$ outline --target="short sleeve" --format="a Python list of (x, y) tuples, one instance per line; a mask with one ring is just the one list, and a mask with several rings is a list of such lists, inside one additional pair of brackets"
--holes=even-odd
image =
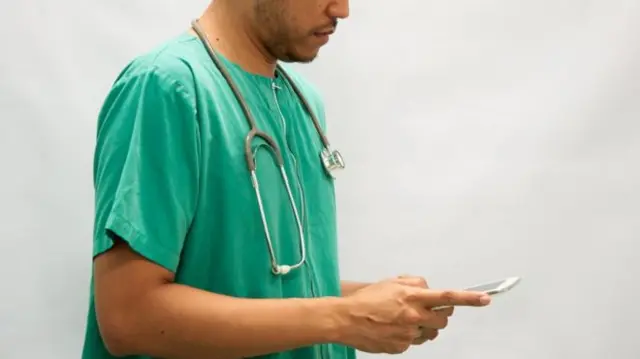
[(183, 245), (193, 219), (197, 203), (199, 183), (200, 139), (195, 107), (191, 98), (182, 84), (156, 67), (129, 66), (118, 78), (107, 97), (99, 114), (97, 140), (94, 158), (95, 211), (93, 255), (97, 256), (112, 247), (114, 238), (121, 238), (137, 253), (173, 272), (177, 269)]

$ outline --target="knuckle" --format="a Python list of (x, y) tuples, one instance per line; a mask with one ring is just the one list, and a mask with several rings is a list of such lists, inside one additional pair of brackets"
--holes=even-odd
[(469, 304), (472, 305), (481, 306), (483, 305), (480, 296), (475, 296), (471, 298), (469, 298)]
[(412, 287), (408, 286), (403, 286), (399, 288), (399, 296), (404, 300), (411, 300), (415, 296), (415, 292)]
[(437, 315), (430, 311), (424, 311), (426, 312), (422, 314), (421, 318), (422, 322), (426, 322), (427, 323), (438, 317)]
[(419, 312), (410, 308), (405, 313), (405, 321), (410, 324), (415, 324), (421, 322), (423, 319)]
[(448, 323), (448, 317), (444, 316), (437, 315), (433, 315), (424, 320), (425, 325), (430, 328), (437, 329), (443, 329), (447, 327)]
[(433, 331), (431, 331), (433, 332), (429, 334), (428, 339), (429, 340), (433, 340), (437, 338), (439, 334), (439, 331), (435, 330)]
[(440, 330), (431, 328), (429, 329), (425, 329), (421, 338), (422, 341), (426, 341), (435, 339), (438, 335)]
[(408, 350), (409, 346), (410, 348), (410, 343), (408, 344), (404, 342), (400, 342), (402, 343), (397, 343), (394, 348), (394, 353), (397, 354), (401, 354)]
[(420, 337), (420, 338), (415, 340), (413, 343), (415, 345), (421, 345), (425, 343), (425, 342), (429, 340), (425, 337)]
[(416, 337), (415, 332), (410, 330), (407, 330), (400, 335), (399, 338), (400, 339), (402, 344), (409, 342), (412, 342)]
[(412, 287), (408, 286), (400, 286), (400, 292), (403, 297), (410, 297), (413, 295), (414, 291)]
[(400, 343), (396, 342), (394, 343), (392, 343), (386, 347), (384, 351), (389, 354), (400, 354), (404, 351), (403, 349), (404, 345)]
[(455, 300), (455, 294), (453, 291), (449, 290), (446, 290), (441, 293), (441, 299), (448, 304), (453, 304)]
[(407, 345), (411, 345), (416, 339), (416, 338), (420, 337), (422, 333), (418, 326), (414, 325), (409, 326), (405, 326), (397, 329), (399, 330), (394, 334), (395, 341), (394, 345), (398, 346)]

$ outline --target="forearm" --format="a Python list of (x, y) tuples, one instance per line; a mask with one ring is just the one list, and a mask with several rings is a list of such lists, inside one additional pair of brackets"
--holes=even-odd
[(293, 349), (314, 344), (332, 342), (339, 334), (341, 323), (341, 298), (300, 299), (240, 299), (215, 294), (176, 284), (165, 284), (148, 293), (146, 297), (138, 301), (136, 307), (128, 310), (116, 342), (120, 344), (116, 351), (126, 355), (143, 355), (173, 359), (226, 358), (224, 359), (250, 357)]
[(350, 281), (341, 281), (341, 292), (343, 297), (345, 297), (351, 295), (357, 291), (371, 284), (369, 283)]
[[(362, 289), (372, 284), (372, 283), (361, 282), (351, 281), (346, 281), (342, 280), (340, 284), (341, 284), (341, 292), (343, 297), (349, 296)], [(426, 288), (427, 285), (423, 278), (414, 276), (409, 276), (405, 275), (403, 276), (399, 276), (393, 279), (395, 281), (406, 285), (422, 287)]]

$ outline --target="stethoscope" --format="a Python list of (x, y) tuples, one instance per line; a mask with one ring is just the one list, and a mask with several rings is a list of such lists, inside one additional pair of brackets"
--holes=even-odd
[[(219, 59), (197, 21), (193, 19), (191, 26), (205, 47), (212, 61), (224, 77), (232, 90), (242, 109), (250, 128), (250, 130), (245, 139), (244, 147), (246, 163), (256, 195), (271, 260), (272, 273), (276, 275), (285, 275), (303, 265), (306, 260), (306, 247), (303, 227), (290, 186), (288, 177), (284, 168), (284, 161), (279, 147), (273, 138), (258, 129), (255, 121), (243, 97), (225, 67)], [(256, 166), (253, 153), (251, 149), (251, 144), (256, 137), (262, 138), (274, 153), (276, 164), (280, 171), (289, 199), (298, 229), (301, 260), (293, 265), (286, 265), (278, 264), (273, 247), (256, 173)], [(345, 168), (345, 163), (339, 151), (331, 149), (329, 142), (322, 130), (318, 120), (302, 93), (286, 72), (278, 65), (276, 70), (279, 74), (283, 75), (301, 101), (306, 111), (311, 118), (315, 128), (323, 144), (323, 148), (320, 154), (321, 163), (329, 176), (333, 177), (333, 171)]]

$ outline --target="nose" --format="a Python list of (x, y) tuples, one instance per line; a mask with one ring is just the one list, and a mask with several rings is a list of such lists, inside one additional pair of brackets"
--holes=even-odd
[(330, 3), (328, 10), (328, 15), (333, 18), (346, 19), (349, 15), (349, 0), (335, 0)]

